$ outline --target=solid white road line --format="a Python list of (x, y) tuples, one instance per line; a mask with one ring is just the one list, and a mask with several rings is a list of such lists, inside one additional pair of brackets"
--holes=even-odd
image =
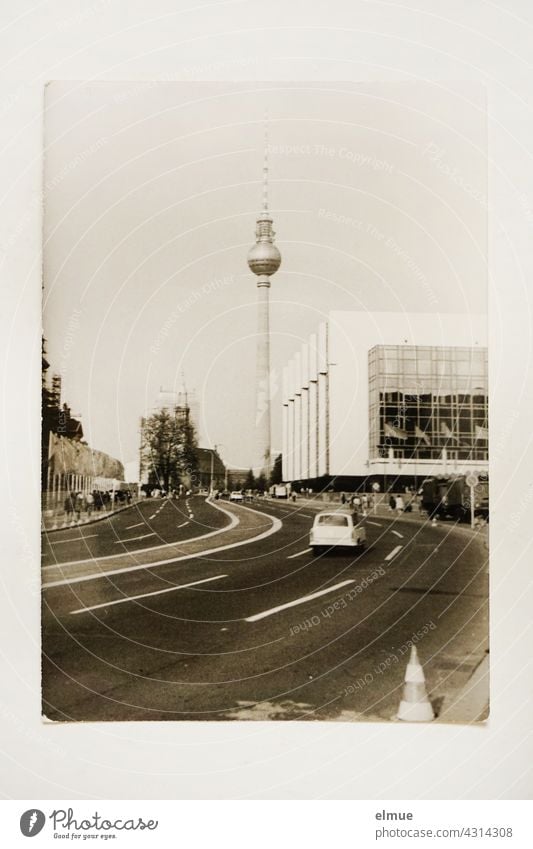
[(55, 541), (51, 540), (48, 541), (50, 545), (55, 545), (68, 543), (84, 541), (86, 539), (92, 538), (98, 536), (97, 534), (92, 534), (90, 535), (79, 536), (75, 538), (71, 538), (64, 540), (59, 540)]
[(349, 579), (315, 593), (308, 595), (287, 603), (248, 617), (243, 621), (250, 622), (254, 622), (262, 619), (281, 611), (307, 602), (337, 590), (354, 582), (354, 579)]
[(311, 547), (301, 551), (297, 553), (291, 555), (286, 559), (292, 559), (303, 555), (312, 551)]
[(385, 561), (389, 561), (393, 559), (396, 555), (403, 547), (402, 545), (398, 545), (393, 549), (387, 557), (385, 557)]
[(116, 539), (115, 544), (121, 544), (136, 541), (150, 537), (155, 535), (155, 531), (150, 533), (146, 534), (132, 538), (130, 538), (122, 540), (117, 540)]
[(367, 519), (367, 523), (371, 525), (377, 526), (378, 527), (382, 527), (382, 524), (374, 521), (368, 520)]
[(396, 535), (398, 537), (403, 539), (403, 535), (397, 531), (393, 530), (392, 529), (392, 533)]
[[(228, 550), (252, 543), (268, 537), (281, 529), (282, 523), (280, 519), (265, 514), (252, 508), (246, 507), (246, 509), (272, 521), (272, 527), (254, 537), (227, 545), (223, 545), (193, 553), (158, 561), (139, 564), (122, 568), (98, 572), (82, 576), (75, 576), (54, 581), (50, 581), (42, 584), (42, 589), (74, 584), (121, 574), (137, 571), (142, 569), (149, 570), (159, 566), (173, 564)], [(215, 531), (200, 537), (196, 537), (185, 542), (195, 542), (200, 539), (211, 536), (221, 531)], [(73, 564), (87, 562), (98, 562), (103, 559), (110, 559), (106, 556), (105, 558), (93, 558), (89, 561), (73, 561)], [(144, 550), (140, 549), (136, 552), (130, 552), (126, 555), (141, 554), (154, 550), (149, 548)], [(217, 505), (217, 508), (231, 516), (232, 514)], [(66, 565), (64, 564), (55, 564), (54, 569)], [(171, 548), (171, 544), (159, 547)], [(237, 519), (234, 524), (239, 524)], [(223, 530), (228, 530), (232, 525)], [(114, 555), (116, 557), (125, 555)]]
[(171, 592), (195, 586), (228, 577), (224, 574), (181, 585), (172, 586), (172, 587), (131, 597), (127, 597), (100, 604), (71, 611), (69, 615), (75, 615), (98, 609), (146, 598)]
[(142, 526), (142, 525), (146, 524), (143, 522), (145, 521), (138, 523), (126, 527), (127, 530)]
[[(202, 535), (194, 537), (185, 541), (180, 540), (170, 543), (166, 543), (141, 549), (98, 557), (94, 557), (57, 563), (42, 568), (48, 569), (88, 563), (101, 562), (112, 559), (131, 557), (138, 553), (143, 555), (149, 552), (164, 549), (169, 549), (185, 543), (195, 542), (204, 539), (227, 532), (237, 526), (240, 522), (239, 518), (218, 505), (213, 504), (212, 506), (229, 516), (231, 520), (229, 524), (222, 528), (214, 530)], [(171, 559), (166, 562), (172, 562)]]

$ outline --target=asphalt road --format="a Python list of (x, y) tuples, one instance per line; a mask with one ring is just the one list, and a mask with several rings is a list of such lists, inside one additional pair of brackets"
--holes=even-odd
[[(438, 527), (404, 519), (368, 517), (367, 524), (368, 549), (360, 555), (344, 551), (315, 558), (307, 545), (314, 509), (267, 501), (253, 507), (206, 502), (196, 495), (184, 503), (153, 501), (78, 531), (91, 537), (90, 558), (87, 554), (88, 541), (57, 542), (74, 529), (65, 530), (43, 553), (43, 713), (52, 720), (392, 719), (399, 703), (411, 641), (416, 643), (436, 711), (468, 681), (487, 648), (488, 553), (481, 540), (448, 524)], [(155, 536), (122, 545), (126, 532), (141, 536), (155, 528)], [(139, 528), (127, 527), (143, 520)]]

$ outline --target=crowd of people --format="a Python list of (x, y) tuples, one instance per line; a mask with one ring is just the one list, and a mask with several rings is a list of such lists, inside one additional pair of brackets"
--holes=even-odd
[(73, 491), (68, 494), (64, 502), (64, 511), (66, 520), (71, 520), (75, 517), (79, 521), (83, 513), (89, 518), (93, 512), (99, 513), (103, 510), (105, 511), (110, 510), (119, 505), (123, 505), (130, 504), (132, 500), (132, 493), (128, 490), (112, 490), (106, 491), (94, 490), (91, 492)]

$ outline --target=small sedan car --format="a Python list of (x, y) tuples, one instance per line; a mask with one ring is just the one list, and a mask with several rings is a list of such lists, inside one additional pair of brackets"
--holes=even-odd
[(330, 549), (334, 547), (349, 547), (363, 550), (366, 546), (366, 530), (359, 522), (357, 514), (347, 510), (331, 510), (323, 511), (316, 515), (310, 534), (310, 545), (314, 553), (321, 553), (325, 548)]
[(229, 496), (229, 500), (235, 502), (243, 502), (244, 498), (242, 492), (238, 491), (232, 491)]

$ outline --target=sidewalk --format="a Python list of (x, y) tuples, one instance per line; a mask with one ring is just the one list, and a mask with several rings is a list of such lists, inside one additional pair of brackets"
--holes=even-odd
[(475, 670), (467, 683), (457, 695), (446, 697), (436, 721), (443, 722), (459, 722), (464, 723), (467, 716), (469, 722), (476, 722), (485, 721), (489, 715), (489, 656), (485, 655)]
[[(367, 514), (366, 519), (378, 518), (387, 519), (396, 522), (408, 522), (431, 525), (431, 521), (425, 512), (420, 512), (419, 508), (415, 508), (409, 513), (404, 512), (399, 514), (391, 511), (386, 503), (380, 503), (374, 508), (370, 508)], [(473, 535), (480, 534), (484, 539), (485, 545), (488, 549), (489, 533), (489, 524), (479, 525), (473, 531), (468, 523), (458, 523), (451, 521), (437, 520), (436, 527), (445, 530), (453, 530), (464, 534)], [(294, 508), (313, 509), (317, 511), (332, 509), (340, 509), (343, 505), (338, 501), (329, 502), (318, 497), (312, 498), (298, 497), (296, 502), (288, 501)]]
[(64, 509), (48, 510), (41, 513), (41, 533), (45, 533), (56, 530), (62, 530), (71, 527), (77, 527), (101, 521), (115, 514), (131, 508), (146, 501), (146, 499), (134, 500), (129, 504), (119, 506), (110, 510), (102, 509), (98, 512), (94, 510), (89, 518), (85, 513), (78, 522), (76, 519), (68, 521)]

